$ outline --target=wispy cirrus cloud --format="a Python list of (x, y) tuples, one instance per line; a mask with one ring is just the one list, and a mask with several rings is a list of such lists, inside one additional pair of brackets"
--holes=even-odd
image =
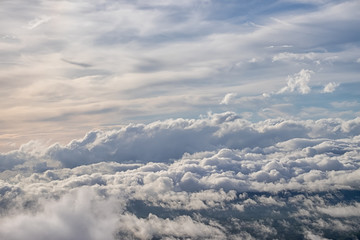
[[(314, 87), (325, 82), (351, 82), (357, 74), (356, 60), (359, 49), (350, 43), (357, 39), (349, 32), (356, 32), (358, 5), (355, 1), (304, 3), (296, 3), (296, 8), (292, 7), (293, 2), (278, 2), (254, 7), (255, 3), (221, 3), (217, 1), (188, 1), (176, 4), (168, 2), (150, 3), (141, 1), (133, 2), (128, 1), (99, 3), (65, 1), (52, 4), (40, 1), (34, 1), (31, 8), (26, 7), (18, 0), (18, 4), (3, 3), (1, 35), (15, 37), (16, 41), (0, 40), (2, 52), (0, 62), (7, 63), (0, 66), (2, 96), (13, 100), (1, 104), (4, 119), (7, 123), (6, 129), (13, 131), (29, 124), (36, 130), (44, 122), (24, 119), (23, 112), (32, 119), (54, 119), (46, 114), (53, 109), (61, 115), (65, 109), (75, 106), (84, 106), (90, 102), (97, 102), (106, 109), (115, 104), (116, 114), (97, 115), (97, 121), (92, 123), (93, 116), (71, 115), (64, 124), (88, 128), (83, 124), (88, 121), (93, 128), (135, 118), (154, 119), (166, 110), (157, 107), (168, 103), (167, 113), (177, 114), (180, 99), (196, 99), (188, 102), (183, 112), (191, 113), (192, 118), (210, 109), (215, 110), (224, 93), (235, 92), (240, 97), (258, 95), (264, 92), (275, 92), (282, 86), (284, 77), (291, 75), (303, 69), (310, 69), (316, 72), (321, 71), (314, 80)], [(48, 101), (46, 91), (38, 91), (46, 85), (57, 97), (58, 101)], [(68, 133), (68, 137), (58, 137), (62, 141), (75, 137)], [(30, 140), (32, 132), (28, 131), (24, 139)], [(8, 14), (17, 12), (20, 17), (14, 18)], [(57, 128), (48, 121), (49, 129)], [(16, 123), (10, 123), (8, 119), (18, 119)], [(251, 9), (251, 15), (241, 15)], [(345, 63), (348, 67), (346, 71), (341, 68)], [(254, 78), (262, 84), (254, 85)], [(341, 78), (336, 76), (335, 71), (342, 74)], [(334, 26), (334, 31), (325, 26)], [(337, 56), (336, 60), (325, 60)], [(179, 99), (175, 102), (168, 98)], [(22, 26), (29, 26), (32, 31)], [(339, 31), (343, 34), (332, 34)], [(113, 119), (112, 123), (106, 119)]]
[(43, 24), (51, 20), (51, 17), (47, 16), (40, 16), (42, 17), (38, 17), (28, 22), (27, 27), (30, 30), (34, 29), (41, 25), (42, 24)]

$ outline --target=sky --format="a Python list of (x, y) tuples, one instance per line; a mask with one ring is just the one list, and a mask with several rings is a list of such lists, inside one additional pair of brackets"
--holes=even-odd
[(49, 144), (57, 142), (65, 144), (73, 139), (83, 137), (88, 130), (112, 128), (131, 123), (144, 123), (171, 118), (196, 118), (209, 112), (235, 111), (251, 122), (280, 117), (302, 119), (317, 119), (325, 117), (354, 118), (359, 115), (359, 86), (360, 57), (358, 28), (360, 21), (358, 1), (304, 1), (290, 0), (268, 1), (226, 1), (188, 0), (179, 2), (170, 0), (148, 1), (43, 1), (5, 1), (1, 2), (0, 27), (0, 56), (1, 112), (1, 126), (0, 149), (4, 152), (17, 149), (23, 144), (35, 138)]
[(2, 0), (0, 4), (0, 181), (0, 239), (225, 239), (330, 239), (343, 237), (359, 239), (360, 209), (360, 2), (356, 0), (271, 0), (267, 1), (171, 0), (107, 0)]

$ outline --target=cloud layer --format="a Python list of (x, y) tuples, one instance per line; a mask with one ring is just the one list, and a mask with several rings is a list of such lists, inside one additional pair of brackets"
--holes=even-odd
[(357, 226), (360, 222), (360, 216), (357, 210), (359, 204), (360, 168), (360, 120), (323, 119), (316, 121), (288, 120), (280, 119), (251, 123), (230, 112), (210, 114), (199, 119), (171, 119), (146, 124), (131, 124), (117, 130), (89, 132), (83, 139), (75, 140), (66, 145), (55, 145), (45, 148), (33, 141), (17, 150), (1, 155), (1, 175), (0, 188), (1, 200), (0, 237), (6, 239), (72, 239), (154, 239), (179, 239), (183, 238), (198, 239), (232, 239), (289, 238), (293, 237), (309, 239), (320, 237), (348, 236), (355, 239), (359, 234)]

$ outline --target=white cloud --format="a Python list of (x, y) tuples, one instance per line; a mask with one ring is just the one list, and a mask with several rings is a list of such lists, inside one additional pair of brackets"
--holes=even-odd
[(316, 54), (312, 52), (303, 54), (298, 54), (286, 52), (283, 52), (276, 55), (272, 58), (272, 61), (285, 61), (293, 59), (296, 60), (314, 60), (317, 56)]
[(305, 234), (306, 239), (311, 240), (328, 240), (328, 238), (325, 238), (316, 234), (315, 234), (310, 231), (306, 231), (306, 236)]
[(64, 195), (59, 201), (51, 200), (47, 200), (44, 204), (44, 209), (39, 212), (35, 215), (26, 212), (18, 214), (14, 216), (11, 215), (1, 219), (0, 236), (3, 239), (17, 239), (15, 240), (26, 239), (32, 240), (39, 239), (85, 239), (98, 240), (106, 238), (111, 239), (118, 223), (118, 219), (114, 210), (115, 204), (108, 200), (104, 200), (95, 194), (91, 188), (83, 188)]
[(335, 91), (335, 90), (339, 85), (340, 84), (333, 82), (332, 82), (328, 83), (328, 84), (324, 86), (323, 93), (331, 93)]
[(51, 17), (47, 16), (40, 16), (42, 17), (38, 17), (28, 22), (27, 28), (30, 30), (37, 28), (38, 26), (47, 22), (51, 20)]
[(227, 93), (224, 97), (220, 103), (222, 105), (228, 105), (230, 102), (232, 98), (236, 96), (236, 93)]
[(349, 205), (345, 205), (341, 204), (329, 207), (319, 207), (318, 210), (323, 213), (327, 214), (333, 217), (359, 217), (360, 215), (360, 203), (356, 202), (355, 204)]
[(311, 89), (308, 85), (309, 82), (313, 71), (305, 69), (302, 69), (300, 72), (288, 77), (287, 86), (282, 88), (276, 93), (281, 94), (288, 92), (294, 92), (294, 91), (298, 92), (302, 94), (306, 94), (310, 93)]
[(248, 60), (249, 63), (254, 63), (259, 62), (259, 59), (254, 58), (250, 58), (252, 59)]
[(213, 226), (204, 224), (200, 222), (194, 221), (191, 217), (187, 216), (181, 216), (171, 220), (167, 218), (168, 219), (162, 219), (150, 213), (146, 219), (140, 219), (133, 215), (125, 215), (120, 217), (120, 228), (118, 234), (120, 238), (126, 237), (142, 239), (152, 239), (159, 236), (168, 236), (174, 238), (184, 238), (184, 237), (192, 239), (200, 238), (213, 239), (221, 239), (226, 237), (224, 233), (219, 229)]

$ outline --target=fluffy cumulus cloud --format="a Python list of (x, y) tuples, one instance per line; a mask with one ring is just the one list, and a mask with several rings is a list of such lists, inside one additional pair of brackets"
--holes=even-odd
[(131, 124), (116, 130), (89, 132), (83, 139), (75, 140), (66, 145), (55, 144), (47, 148), (36, 142), (31, 142), (15, 151), (1, 154), (0, 193), (0, 239), (171, 239), (253, 239), (276, 238), (280, 239), (299, 238), (335, 238), (345, 236), (353, 240), (359, 237), (360, 215), (359, 211), (360, 175), (360, 120), (323, 119), (315, 121), (275, 119), (254, 123), (244, 120), (232, 112), (210, 114), (197, 119), (172, 119), (145, 124)]
[(288, 77), (287, 86), (284, 87), (278, 91), (278, 94), (289, 92), (297, 92), (302, 94), (306, 94), (310, 93), (311, 89), (308, 84), (310, 80), (313, 71), (305, 69), (303, 69), (298, 73)]
[(331, 82), (329, 83), (328, 84), (324, 86), (323, 92), (326, 93), (331, 93), (335, 91), (335, 89), (340, 85), (334, 82)]
[(221, 104), (228, 105), (230, 102), (232, 98), (236, 96), (236, 93), (229, 93), (227, 94), (226, 94), (220, 103)]

